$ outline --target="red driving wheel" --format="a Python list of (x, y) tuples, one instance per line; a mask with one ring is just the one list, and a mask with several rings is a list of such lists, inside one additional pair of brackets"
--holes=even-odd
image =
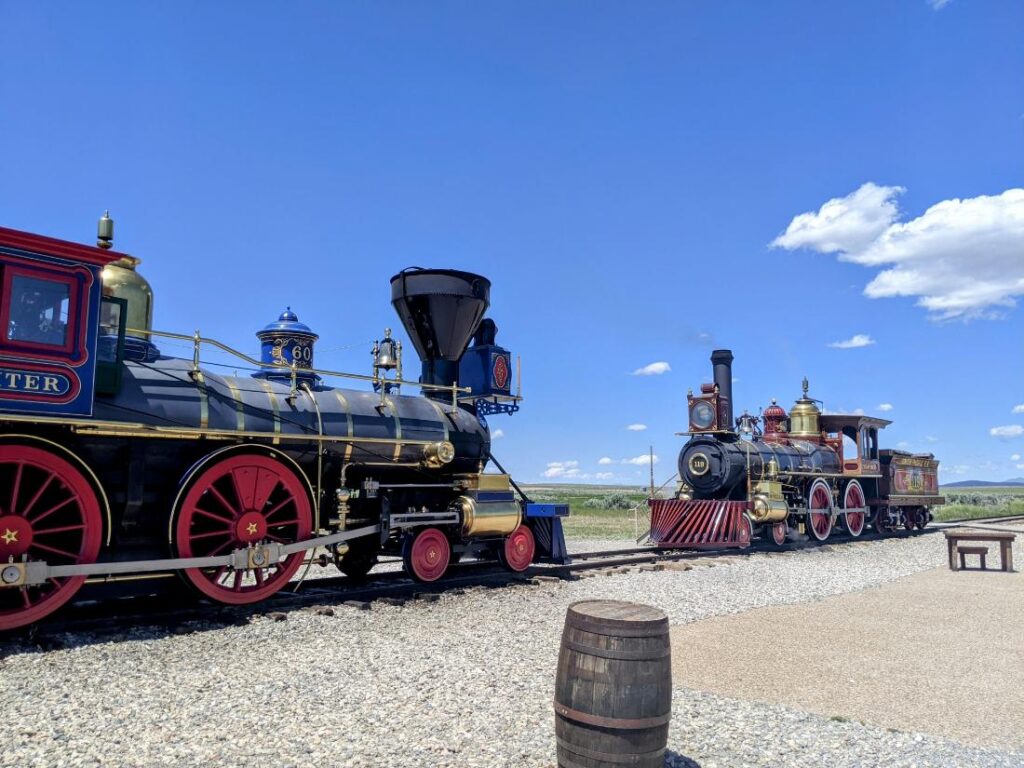
[(451, 552), (450, 542), (442, 531), (433, 527), (421, 529), (407, 537), (403, 549), (403, 561), (406, 572), (418, 581), (425, 582), (433, 582), (440, 578), (445, 572), (450, 564)]
[(857, 537), (861, 535), (865, 527), (866, 515), (864, 511), (845, 511), (849, 510), (863, 510), (866, 506), (862, 487), (855, 479), (847, 485), (844, 496), (844, 527), (851, 537)]
[[(276, 458), (258, 454), (237, 454), (215, 461), (200, 473), (191, 484), (178, 508), (175, 529), (175, 540), (179, 557), (208, 557), (221, 556), (259, 542), (291, 543), (309, 538), (312, 528), (312, 508), (306, 488), (297, 474)], [(304, 554), (300, 551), (265, 567), (245, 571), (226, 567), (185, 569), (184, 576), (202, 594), (218, 602), (237, 605), (257, 602), (274, 594), (288, 582), (303, 562)]]
[(532, 532), (528, 526), (521, 524), (506, 539), (502, 548), (499, 552), (499, 560), (507, 568), (515, 572), (521, 572), (526, 570), (532, 562), (535, 554), (536, 548), (535, 540)]
[[(44, 448), (18, 444), (0, 445), (0, 571), (4, 582), (16, 580), (16, 569), (6, 567), (11, 561), (46, 561), (50, 566), (95, 563), (102, 544), (103, 517), (97, 495), (83, 473), (66, 459)], [(69, 601), (85, 581), (85, 575), (50, 579), (39, 585), (0, 587), (0, 630), (14, 629), (42, 619)]]
[(808, 522), (807, 529), (809, 534), (818, 541), (823, 541), (827, 539), (831, 531), (832, 525), (832, 497), (830, 488), (824, 480), (818, 479), (812, 485), (809, 493), (808, 516)]

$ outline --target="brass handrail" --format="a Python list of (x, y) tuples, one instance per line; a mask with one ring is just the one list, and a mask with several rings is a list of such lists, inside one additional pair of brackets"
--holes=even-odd
[[(202, 336), (198, 330), (192, 335), (152, 330), (134, 329), (128, 328), (125, 333), (140, 335), (146, 334), (193, 343), (193, 371), (199, 371), (199, 353), (201, 345), (205, 343), (238, 358), (253, 366), (263, 369), (292, 369), (294, 379), (295, 368), (284, 363), (276, 364), (264, 363), (217, 340)], [(424, 389), (451, 391), (453, 406), (457, 404), (458, 393), (469, 393), (473, 391), (468, 387), (460, 387), (456, 384), (442, 385), (396, 379), (387, 379), (387, 383), (414, 386)], [(381, 383), (380, 379), (371, 375), (356, 374), (323, 369), (303, 368), (301, 372), (370, 382)]]

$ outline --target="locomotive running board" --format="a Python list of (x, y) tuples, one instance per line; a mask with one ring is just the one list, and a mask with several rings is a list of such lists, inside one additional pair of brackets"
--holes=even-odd
[(285, 545), (270, 543), (261, 546), (237, 549), (226, 555), (214, 557), (188, 558), (50, 566), (44, 561), (14, 562), (0, 565), (0, 588), (28, 586), (44, 583), (48, 578), (62, 578), (74, 576), (102, 576), (147, 573), (193, 568), (206, 568), (226, 566), (239, 570), (265, 567), (289, 555), (323, 546), (327, 546), (378, 533), (380, 525), (373, 525)]
[(667, 548), (703, 548), (745, 547), (750, 545), (750, 529), (744, 518), (744, 514), (749, 508), (749, 503), (741, 501), (652, 499), (648, 501), (651, 512), (651, 524), (650, 537), (655, 546)]

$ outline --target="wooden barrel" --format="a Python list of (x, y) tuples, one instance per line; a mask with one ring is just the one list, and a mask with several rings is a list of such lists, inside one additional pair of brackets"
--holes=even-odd
[(627, 766), (645, 768), (663, 765), (671, 707), (671, 664), (668, 619), (662, 611), (649, 606), (614, 600), (592, 600), (573, 603), (567, 610), (558, 665), (554, 706), (555, 711), (558, 764), (561, 768), (597, 768)]

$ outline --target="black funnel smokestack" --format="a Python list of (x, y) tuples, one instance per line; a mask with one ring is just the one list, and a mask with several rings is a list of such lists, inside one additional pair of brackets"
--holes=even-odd
[[(480, 275), (454, 270), (409, 268), (391, 278), (392, 292), (392, 303), (422, 362), (421, 383), (449, 386), (457, 381), (460, 359), (489, 305), (490, 281)], [(445, 396), (428, 390), (425, 395)]]
[(714, 382), (717, 386), (721, 397), (725, 401), (726, 423), (718, 427), (732, 431), (734, 428), (733, 397), (732, 390), (732, 363), (734, 359), (731, 350), (722, 349), (713, 351), (710, 358), (713, 365), (713, 374)]

